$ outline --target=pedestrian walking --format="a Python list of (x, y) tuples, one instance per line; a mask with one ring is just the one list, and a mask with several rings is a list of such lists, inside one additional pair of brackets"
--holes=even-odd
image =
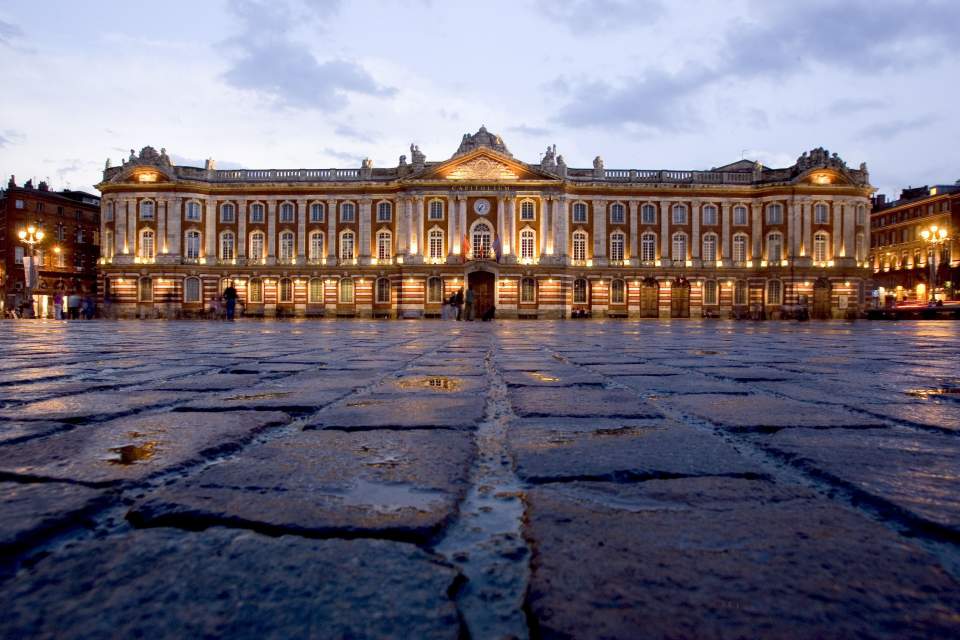
[(82, 300), (81, 307), (81, 311), (83, 319), (88, 320), (92, 320), (94, 316), (94, 303), (92, 298), (90, 294), (86, 294)]
[(53, 297), (54, 311), (54, 319), (59, 320), (63, 320), (63, 307), (64, 297), (62, 291), (58, 289), (55, 293)]
[(463, 318), (462, 312), (464, 301), (463, 289), (461, 287), (454, 296), (454, 305), (456, 309), (456, 320), (460, 322)]
[(222, 309), (221, 296), (214, 296), (211, 302), (210, 312), (213, 319), (221, 319)]
[(237, 300), (238, 296), (237, 291), (231, 283), (224, 291), (223, 296), (225, 300), (226, 310), (226, 321), (234, 321)]
[(68, 296), (68, 309), (69, 319), (79, 319), (81, 306), (81, 298), (78, 292), (75, 291)]
[(475, 295), (472, 287), (468, 287), (465, 298), (465, 305), (466, 321), (474, 321), (474, 309)]

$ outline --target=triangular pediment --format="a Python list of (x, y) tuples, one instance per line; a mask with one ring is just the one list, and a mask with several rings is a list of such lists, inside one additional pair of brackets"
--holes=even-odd
[(455, 157), (445, 162), (430, 167), (421, 173), (410, 178), (417, 180), (445, 180), (467, 182), (495, 182), (529, 180), (557, 180), (556, 176), (548, 174), (509, 157), (486, 148), (480, 148), (466, 154)]

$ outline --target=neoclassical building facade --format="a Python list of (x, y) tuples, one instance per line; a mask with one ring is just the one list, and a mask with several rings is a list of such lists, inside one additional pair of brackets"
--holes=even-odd
[(429, 162), (416, 145), (395, 167), (378, 168), (367, 159), (359, 169), (263, 169), (217, 170), (211, 160), (205, 168), (174, 166), (165, 152), (146, 147), (117, 167), (106, 166), (101, 184), (102, 290), (118, 315), (144, 317), (201, 315), (229, 283), (238, 290), (244, 314), (270, 316), (430, 317), (440, 314), (442, 302), (463, 287), (474, 289), (478, 314), (494, 305), (497, 317), (724, 317), (761, 308), (768, 317), (779, 317), (785, 305), (807, 303), (815, 316), (844, 318), (862, 306), (868, 266), (870, 183), (865, 164), (854, 170), (822, 148), (803, 154), (792, 167), (773, 169), (745, 160), (705, 171), (606, 169), (599, 157), (586, 169), (568, 167), (551, 146), (537, 165), (516, 160), (499, 137), (482, 127), (476, 134), (465, 134), (452, 158)]

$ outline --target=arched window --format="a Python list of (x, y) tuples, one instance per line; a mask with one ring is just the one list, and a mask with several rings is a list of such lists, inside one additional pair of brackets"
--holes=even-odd
[(656, 207), (651, 204), (644, 204), (641, 209), (641, 224), (656, 224)]
[(587, 204), (582, 202), (578, 202), (573, 204), (573, 223), (587, 223)]
[(588, 237), (586, 232), (579, 230), (573, 233), (573, 260), (582, 262), (586, 260), (587, 250), (587, 243)]
[(324, 221), (324, 204), (317, 202), (311, 204), (310, 211), (310, 221), (313, 223), (319, 223)]
[(427, 302), (432, 304), (441, 303), (443, 300), (444, 293), (443, 288), (443, 282), (441, 278), (435, 276), (429, 278), (427, 284)]
[(746, 234), (738, 233), (733, 236), (732, 255), (733, 262), (741, 263), (747, 261), (747, 254), (748, 238)]
[(704, 305), (718, 305), (718, 288), (716, 280), (707, 280), (704, 284)]
[(582, 278), (574, 280), (573, 291), (573, 304), (587, 304), (587, 281)]
[(153, 230), (149, 229), (145, 229), (140, 232), (140, 248), (139, 257), (143, 260), (153, 260), (155, 257), (155, 235)]
[(382, 202), (378, 203), (377, 210), (377, 222), (389, 222), (392, 218), (392, 204), (386, 200)]
[(155, 217), (155, 203), (151, 200), (143, 200), (140, 204), (140, 220), (153, 220)]
[(339, 303), (352, 304), (354, 300), (354, 281), (349, 278), (344, 278), (339, 281)]
[(293, 284), (290, 278), (280, 278), (278, 285), (278, 301), (281, 303), (291, 303), (294, 301), (293, 290)]
[(717, 207), (714, 205), (705, 205), (702, 210), (703, 225), (707, 226), (716, 225), (718, 224), (718, 216)]
[(651, 232), (647, 232), (641, 235), (641, 260), (645, 262), (651, 262), (655, 260), (656, 256), (656, 235)]
[(672, 224), (679, 225), (687, 224), (687, 206), (680, 204), (673, 205), (672, 214)]
[(188, 201), (186, 204), (185, 219), (189, 221), (201, 221), (201, 204), (196, 201)]
[(827, 261), (828, 252), (829, 236), (825, 231), (819, 231), (814, 235), (813, 260), (816, 262), (823, 262)]
[(153, 302), (153, 294), (152, 279), (149, 277), (141, 277), (138, 282), (138, 298), (140, 302)]
[(711, 232), (704, 235), (702, 239), (702, 260), (706, 262), (715, 262), (717, 259), (717, 234)]
[(535, 232), (529, 228), (524, 228), (520, 234), (520, 259), (533, 259), (535, 254)]
[(390, 260), (392, 255), (392, 235), (390, 231), (386, 230), (380, 230), (377, 234), (376, 238), (377, 242), (377, 256), (378, 260)]
[(532, 304), (536, 303), (537, 285), (535, 279), (530, 277), (521, 278), (520, 287), (520, 302), (524, 304)]
[(783, 237), (781, 233), (777, 232), (772, 232), (767, 237), (767, 258), (770, 263), (775, 266), (783, 259)]
[(782, 224), (783, 220), (783, 209), (781, 204), (777, 203), (767, 205), (767, 224), (775, 225)]
[(284, 223), (293, 223), (295, 218), (294, 211), (294, 204), (287, 202), (281, 204), (280, 211), (279, 222)]
[(379, 304), (389, 304), (391, 297), (391, 288), (389, 279), (383, 277), (376, 279), (375, 290), (375, 301)]
[(623, 204), (619, 203), (613, 203), (610, 208), (610, 224), (625, 224), (625, 208)]
[(616, 305), (623, 305), (626, 301), (626, 289), (624, 280), (620, 279), (616, 279), (611, 282), (610, 289), (610, 303)]
[(261, 203), (254, 203), (250, 205), (250, 222), (255, 224), (264, 222), (265, 216), (264, 205)]
[(308, 303), (313, 304), (322, 304), (324, 297), (324, 284), (322, 278), (313, 278), (309, 281), (308, 296)]
[(286, 262), (292, 262), (294, 258), (294, 233), (290, 231), (284, 231), (279, 234), (279, 241), (278, 256), (281, 261)]
[(263, 284), (262, 280), (258, 278), (254, 278), (249, 281), (248, 288), (248, 299), (250, 303), (258, 304), (263, 303)]
[(234, 233), (230, 232), (223, 232), (220, 237), (220, 250), (219, 252), (221, 260), (232, 260), (236, 257), (235, 252), (236, 242)]
[(814, 211), (814, 224), (829, 224), (829, 210), (827, 205), (823, 203), (815, 204)]
[(429, 257), (434, 260), (441, 260), (444, 256), (444, 231), (436, 227), (431, 229), (428, 236), (428, 241)]
[(234, 223), (236, 218), (235, 213), (235, 206), (231, 203), (224, 203), (221, 207), (221, 223)]
[(444, 220), (444, 205), (442, 200), (436, 199), (430, 201), (428, 219), (431, 220)]
[(624, 260), (625, 250), (625, 235), (621, 232), (618, 231), (611, 234), (610, 239), (610, 260), (618, 262), (622, 262)]
[(340, 216), (341, 222), (354, 222), (355, 218), (355, 205), (351, 202), (344, 202), (340, 204)]
[(197, 259), (200, 257), (201, 239), (201, 235), (199, 231), (195, 230), (189, 230), (185, 232), (184, 251), (184, 257), (188, 259)]
[(739, 205), (734, 207), (733, 212), (733, 224), (739, 226), (748, 225), (748, 218), (747, 209), (744, 205)]
[(324, 233), (320, 231), (314, 231), (310, 233), (309, 240), (309, 260), (314, 262), (322, 260), (325, 254), (326, 246)]
[(471, 246), (473, 259), (486, 259), (490, 257), (492, 238), (492, 231), (489, 225), (482, 221), (475, 224), (472, 233)]
[(532, 221), (536, 219), (535, 208), (535, 203), (530, 200), (525, 200), (521, 202), (520, 211), (520, 219), (524, 221)]
[(346, 231), (341, 234), (340, 241), (340, 258), (342, 261), (353, 260), (355, 255), (355, 234), (351, 231)]
[(675, 232), (672, 236), (672, 260), (677, 261), (685, 261), (687, 258), (687, 237), (685, 233), (681, 232)]
[(748, 304), (748, 290), (746, 281), (739, 280), (735, 282), (734, 291), (734, 305), (742, 306)]
[(189, 303), (197, 303), (201, 302), (201, 282), (199, 278), (195, 277), (189, 277), (184, 280), (183, 288), (184, 294), (184, 302)]
[(256, 231), (250, 234), (249, 249), (249, 258), (254, 261), (263, 261), (265, 256), (264, 249), (265, 237), (264, 232)]
[(778, 280), (770, 280), (767, 284), (767, 305), (782, 305), (782, 283)]

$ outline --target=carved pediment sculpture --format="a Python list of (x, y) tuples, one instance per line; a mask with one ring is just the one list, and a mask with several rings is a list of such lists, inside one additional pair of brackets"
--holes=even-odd
[(445, 176), (449, 179), (454, 180), (516, 180), (520, 177), (507, 165), (487, 157), (480, 156), (465, 162), (457, 166)]

